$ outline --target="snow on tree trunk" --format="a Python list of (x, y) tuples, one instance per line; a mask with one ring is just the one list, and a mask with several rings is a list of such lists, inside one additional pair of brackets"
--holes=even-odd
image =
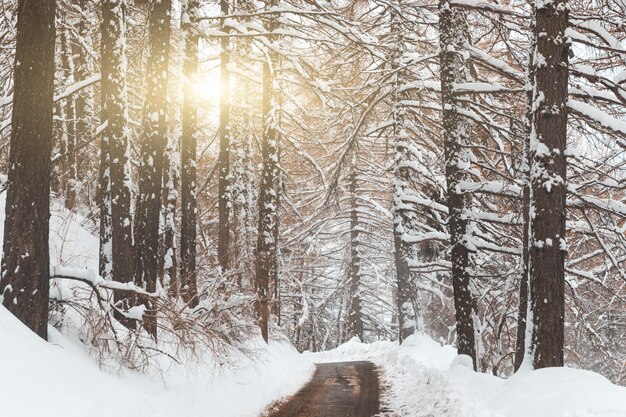
[[(530, 207), (530, 145), (529, 141), (531, 132), (532, 116), (533, 86), (532, 80), (535, 74), (534, 65), (534, 50), (530, 50), (528, 60), (526, 78), (526, 106), (524, 140), (522, 148), (522, 171), (524, 176), (523, 180), (522, 201), (522, 218), (523, 222), (522, 245), (522, 275), (520, 280), (519, 291), (518, 320), (517, 324), (514, 368), (517, 372), (523, 361), (525, 353), (525, 345), (527, 322), (529, 291), (529, 259)], [(532, 24), (532, 31), (531, 36), (534, 36), (534, 24)]]
[[(63, 139), (64, 148), (63, 164), (63, 189), (65, 200), (65, 207), (70, 210), (74, 209), (76, 205), (76, 193), (75, 184), (77, 176), (76, 157), (76, 121), (77, 117), (76, 110), (76, 95), (71, 95), (65, 99), (64, 108), (65, 127)], [(64, 84), (68, 87), (74, 84), (75, 80), (74, 76), (75, 72), (71, 37), (68, 27), (64, 27), (60, 32), (61, 54), (61, 67)], [(69, 26), (72, 21), (64, 21), (65, 26)]]
[(361, 296), (360, 296), (362, 281), (361, 258), (359, 224), (358, 209), (358, 183), (357, 156), (355, 151), (352, 157), (351, 170), (349, 178), (350, 222), (350, 243), (349, 247), (350, 251), (349, 274), (349, 297), (347, 319), (347, 339), (356, 336), (362, 341), (364, 340), (364, 329), (361, 305)]
[(181, 156), (181, 220), (180, 243), (180, 290), (184, 300), (192, 307), (197, 306), (196, 263), (197, 217), (196, 178), (197, 138), (197, 105), (191, 81), (197, 76), (198, 66), (198, 47), (199, 37), (193, 26), (197, 21), (199, 4), (199, 0), (188, 0), (183, 3), (182, 24), (185, 40), (185, 52), (183, 70), (185, 80), (182, 117)]
[[(167, 140), (167, 95), (171, 8), (171, 0), (153, 0), (149, 16), (149, 50), (146, 85), (143, 131), (141, 145), (141, 163), (139, 177), (139, 192), (137, 197), (135, 227), (135, 283), (149, 292), (156, 292), (159, 266), (159, 230), (162, 195), (163, 162), (165, 147)], [(144, 318), (145, 329), (156, 339), (157, 334), (156, 307), (148, 300), (143, 300), (147, 308)]]
[(254, 131), (253, 120), (254, 115), (250, 102), (246, 98), (250, 85), (243, 77), (238, 77), (236, 85), (236, 94), (238, 105), (233, 107), (233, 129), (231, 139), (231, 157), (232, 163), (231, 172), (232, 176), (231, 195), (233, 206), (233, 259), (237, 261), (238, 269), (237, 284), (252, 287), (250, 280), (254, 273), (253, 258), (254, 249), (253, 244), (254, 194), (253, 190), (254, 173), (252, 149)]
[(415, 208), (408, 197), (411, 192), (411, 166), (414, 156), (411, 150), (413, 146), (405, 128), (405, 116), (406, 110), (402, 102), (407, 96), (399, 91), (406, 81), (406, 71), (403, 67), (404, 47), (404, 37), (402, 19), (400, 12), (402, 4), (398, 3), (391, 17), (391, 39), (395, 48), (391, 60), (391, 68), (394, 73), (393, 78), (392, 128), (395, 151), (394, 159), (393, 198), (394, 234), (394, 254), (397, 290), (395, 297), (398, 311), (399, 342), (400, 343), (417, 330), (417, 315), (415, 279), (409, 268), (410, 261), (416, 259), (417, 254), (416, 245), (406, 238), (416, 234), (413, 225), (417, 222)]
[(465, 14), (460, 8), (453, 6), (449, 0), (442, 0), (439, 5), (440, 17), (440, 64), (445, 158), (446, 160), (447, 202), (449, 213), (449, 230), (451, 249), (452, 277), (454, 296), (457, 338), (457, 347), (459, 354), (469, 355), (477, 367), (474, 318), (475, 314), (475, 303), (471, 293), (470, 257), (469, 240), (471, 236), (470, 222), (463, 216), (470, 204), (470, 196), (462, 191), (460, 186), (463, 181), (467, 180), (471, 162), (471, 155), (469, 149), (469, 125), (459, 113), (460, 102), (454, 94), (453, 84), (467, 81), (465, 64), (464, 47), (468, 40), (468, 28)]
[[(86, 149), (93, 139), (93, 100), (94, 100), (92, 87), (85, 87), (76, 94), (75, 104), (76, 122), (75, 136), (76, 154), (76, 164), (77, 176), (73, 185), (74, 193), (78, 196), (79, 192), (89, 185), (82, 180), (88, 175), (90, 159)], [(73, 44), (73, 54), (75, 58), (74, 69), (74, 82), (82, 82), (91, 76), (93, 71), (91, 57), (88, 52), (92, 46), (88, 25), (93, 24), (92, 15), (91, 0), (75, 0), (74, 6), (79, 13), (77, 25), (78, 36)]]
[[(257, 293), (256, 308), (257, 319), (264, 340), (268, 342), (268, 330), (270, 310), (270, 280), (277, 281), (277, 250), (280, 175), (279, 168), (279, 117), (280, 111), (278, 93), (279, 93), (277, 68), (278, 60), (275, 52), (269, 49), (266, 53), (266, 60), (263, 65), (263, 128), (261, 156), (263, 165), (260, 180), (259, 213), (255, 271), (256, 289)], [(277, 29), (277, 15), (270, 15), (266, 30), (270, 33)], [(271, 0), (265, 5), (268, 9), (277, 5), (275, 0)], [(270, 43), (275, 40), (275, 36), (270, 35), (268, 39)]]
[[(230, 123), (231, 101), (230, 84), (231, 80), (229, 67), (230, 61), (230, 42), (228, 37), (224, 36), (221, 40), (220, 65), (221, 79), (219, 137), (219, 154), (218, 158), (219, 172), (218, 208), (219, 212), (218, 227), (218, 262), (223, 273), (230, 268), (230, 238), (231, 228), (230, 221), (232, 206), (230, 192), (230, 142), (231, 128)], [(220, 0), (220, 10), (222, 15), (228, 15), (230, 11), (229, 0)], [(221, 23), (221, 30), (227, 34), (229, 29), (222, 18)]]
[(564, 328), (564, 263), (567, 250), (565, 236), (566, 214), (566, 160), (568, 76), (568, 61), (569, 44), (565, 34), (568, 23), (567, 0), (544, 1), (537, 0), (535, 4), (534, 51), (533, 58), (534, 66), (532, 112), (530, 140), (530, 232), (529, 241), (530, 283), (530, 313), (527, 319), (527, 339), (526, 365), (535, 368), (563, 366)]
[(2, 269), (0, 283), (3, 305), (25, 324), (42, 338), (47, 339), (50, 267), (49, 244), (50, 194), (54, 74), (55, 40), (55, 1), (19, 0), (14, 75), (14, 92), (11, 127), (10, 148)]
[(180, 138), (180, 128), (179, 121), (181, 117), (180, 107), (176, 107), (174, 118), (170, 124), (172, 128), (169, 135), (167, 147), (164, 157), (163, 192), (163, 209), (162, 213), (163, 221), (163, 233), (161, 249), (162, 275), (163, 287), (168, 289), (168, 293), (173, 297), (177, 297), (179, 292), (179, 284), (177, 274), (176, 239), (176, 210), (178, 197), (179, 173), (178, 167), (180, 162), (179, 144)]
[[(105, 200), (101, 210), (102, 236), (107, 239), (105, 251), (110, 265), (111, 280), (124, 283), (133, 281), (133, 238), (132, 233), (130, 155), (128, 128), (127, 78), (126, 57), (126, 26), (125, 22), (126, 6), (125, 0), (103, 0), (102, 5), (102, 14), (103, 18), (101, 48), (101, 89), (103, 121), (108, 122), (102, 138), (102, 170), (105, 174), (101, 185), (104, 189)], [(116, 301), (122, 310), (126, 310), (131, 307), (130, 295), (119, 291), (116, 295)], [(117, 317), (123, 321), (122, 317)]]

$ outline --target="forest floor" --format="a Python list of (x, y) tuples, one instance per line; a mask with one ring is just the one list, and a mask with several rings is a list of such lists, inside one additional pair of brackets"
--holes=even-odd
[(350, 362), (342, 362), (318, 364), (313, 378), (295, 395), (285, 402), (273, 407), (274, 411), (270, 412), (270, 417), (370, 417), (379, 413), (379, 387), (377, 370), (373, 363), (364, 361), (354, 361)]

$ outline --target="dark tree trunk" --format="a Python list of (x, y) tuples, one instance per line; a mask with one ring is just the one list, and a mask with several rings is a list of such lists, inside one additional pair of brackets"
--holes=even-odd
[(460, 104), (453, 92), (453, 83), (466, 81), (466, 73), (463, 52), (468, 36), (468, 29), (465, 14), (460, 8), (453, 6), (449, 0), (441, 0), (440, 5), (440, 63), (443, 117), (444, 142), (446, 166), (447, 194), (447, 203), (449, 211), (449, 222), (448, 226), (451, 246), (452, 278), (456, 313), (457, 347), (459, 354), (467, 354), (473, 359), (475, 369), (477, 365), (474, 324), (475, 306), (470, 287), (470, 254), (466, 240), (470, 232), (468, 220), (462, 217), (470, 203), (468, 194), (458, 189), (461, 181), (467, 179), (467, 169), (469, 169), (470, 157), (467, 148), (469, 141), (469, 125), (457, 111)]
[[(523, 232), (522, 233), (522, 275), (520, 280), (519, 291), (518, 319), (516, 333), (516, 343), (514, 363), (514, 370), (517, 371), (520, 367), (524, 359), (526, 338), (529, 291), (529, 258), (530, 206), (530, 138), (532, 119), (532, 111), (533, 89), (530, 80), (534, 78), (535, 74), (534, 65), (534, 47), (529, 52), (528, 65), (526, 77), (529, 81), (526, 87), (526, 107), (525, 122), (524, 139), (522, 147), (522, 171), (524, 178), (522, 201)], [(532, 23), (532, 32), (534, 37), (534, 23)], [(536, 41), (533, 38), (533, 46)]]
[(412, 177), (410, 161), (414, 158), (410, 149), (411, 145), (405, 125), (405, 107), (401, 102), (408, 97), (399, 91), (406, 80), (406, 71), (403, 67), (404, 43), (404, 36), (400, 12), (402, 4), (397, 3), (397, 10), (392, 11), (391, 38), (395, 49), (391, 58), (391, 67), (394, 73), (393, 111), (392, 115), (395, 152), (394, 161), (394, 197), (393, 201), (394, 223), (394, 255), (396, 275), (397, 290), (395, 299), (398, 310), (399, 342), (401, 343), (417, 330), (417, 312), (415, 284), (415, 276), (410, 272), (409, 261), (416, 259), (417, 252), (415, 243), (411, 243), (409, 238), (415, 235), (414, 225), (416, 221), (415, 207), (410, 200)]
[[(65, 129), (63, 139), (64, 150), (63, 161), (63, 186), (65, 201), (65, 207), (70, 210), (74, 209), (76, 205), (76, 192), (75, 188), (77, 175), (76, 162), (76, 96), (73, 94), (65, 99), (63, 115), (65, 119)], [(60, 36), (61, 50), (61, 66), (64, 84), (68, 87), (74, 84), (74, 61), (72, 43), (69, 30), (65, 27), (61, 32)], [(69, 25), (68, 21), (65, 25)]]
[[(192, 307), (198, 305), (196, 276), (197, 202), (196, 192), (197, 112), (197, 103), (194, 96), (193, 85), (187, 83), (184, 88), (181, 147), (181, 220), (180, 251), (181, 267), (180, 274), (181, 288), (183, 299)], [(196, 76), (198, 69), (198, 47), (199, 37), (193, 26), (197, 21), (199, 4), (199, 0), (187, 0), (183, 13), (187, 15), (187, 19), (183, 19), (184, 25), (185, 42), (184, 73), (186, 79), (192, 79)]]
[[(230, 121), (230, 73), (228, 66), (230, 63), (230, 42), (228, 37), (221, 37), (221, 61), (220, 68), (221, 72), (220, 117), (219, 134), (220, 138), (219, 165), (219, 194), (218, 259), (222, 272), (228, 271), (230, 265), (230, 215), (232, 208), (230, 192), (230, 136), (231, 132)], [(222, 15), (229, 15), (229, 0), (220, 0), (220, 7)], [(221, 30), (227, 33), (229, 30), (222, 19), (221, 24)]]
[[(149, 292), (156, 291), (159, 266), (159, 229), (162, 195), (163, 161), (165, 148), (167, 141), (167, 95), (171, 9), (171, 0), (154, 0), (151, 4), (149, 19), (149, 41), (150, 49), (147, 70), (144, 117), (141, 152), (141, 163), (139, 179), (139, 193), (137, 198), (135, 226), (135, 283)], [(157, 333), (156, 308), (150, 301), (143, 300), (147, 307), (144, 317), (144, 324), (147, 331), (155, 338)]]
[[(277, 282), (277, 251), (279, 196), (279, 144), (280, 136), (278, 130), (279, 117), (278, 94), (275, 87), (277, 79), (276, 66), (278, 61), (275, 52), (268, 51), (268, 61), (264, 62), (263, 69), (263, 107), (262, 168), (260, 184), (258, 231), (256, 253), (256, 287), (257, 293), (256, 308), (257, 318), (263, 338), (267, 343), (270, 311), (270, 281)], [(275, 30), (277, 25), (277, 16), (271, 16), (267, 25), (268, 32)], [(265, 4), (269, 8), (276, 5), (274, 0)], [(271, 34), (268, 41), (273, 42), (274, 38)]]
[[(102, 27), (101, 62), (101, 73), (102, 119), (108, 123), (102, 138), (102, 146), (101, 171), (105, 173), (101, 186), (105, 193), (104, 202), (101, 211), (101, 225), (104, 237), (110, 240), (109, 250), (112, 280), (125, 283), (133, 281), (133, 251), (131, 205), (131, 185), (129, 151), (127, 89), (127, 77), (125, 65), (126, 45), (123, 41), (126, 35), (125, 16), (126, 12), (124, 0), (103, 0), (102, 5), (103, 23)], [(127, 310), (131, 305), (130, 295), (116, 291), (116, 301), (121, 309)], [(122, 316), (117, 318), (124, 322)]]
[[(75, 197), (79, 198), (79, 191), (89, 187), (88, 182), (83, 180), (88, 174), (90, 159), (86, 149), (93, 139), (93, 87), (85, 87), (76, 94), (75, 103), (76, 124), (75, 135), (76, 180), (73, 186)], [(91, 55), (85, 50), (91, 46), (88, 24), (90, 23), (89, 18), (91, 13), (90, 0), (75, 0), (74, 6), (80, 14), (77, 24), (78, 39), (73, 43), (74, 67), (74, 82), (82, 82), (92, 75)]]
[[(163, 288), (167, 287), (169, 295), (174, 298), (178, 296), (179, 290), (179, 284), (177, 274), (176, 237), (176, 212), (178, 195), (179, 175), (178, 167), (179, 157), (179, 139), (175, 127), (170, 134), (166, 151), (164, 155), (163, 192), (163, 202), (162, 221), (163, 225), (162, 238), (162, 250), (161, 257), (162, 267), (160, 273), (163, 280)], [(177, 108), (177, 120), (181, 114)]]
[(356, 161), (356, 154), (353, 158), (349, 181), (350, 205), (350, 254), (349, 277), (349, 309), (347, 317), (347, 339), (356, 336), (362, 341), (364, 340), (364, 330), (360, 296), (361, 284), (360, 242), (359, 229), (358, 206), (358, 183)]
[(566, 216), (566, 151), (568, 76), (568, 45), (565, 33), (568, 23), (567, 0), (556, 0), (551, 2), (545, 2), (537, 8), (534, 32), (536, 41), (534, 57), (542, 57), (542, 62), (535, 62), (533, 106), (530, 140), (531, 162), (530, 210), (531, 215), (530, 242), (530, 297), (532, 320), (527, 320), (530, 327), (530, 350), (527, 354), (534, 368), (563, 366), (564, 328), (564, 264), (566, 252), (565, 232)]
[(19, 0), (18, 11), (11, 140), (3, 250), (1, 288), (5, 307), (42, 338), (47, 339), (48, 306), (50, 269), (49, 250), (50, 187), (51, 167), (55, 40), (55, 2), (51, 0), (43, 2), (30, 0)]
[[(253, 144), (254, 138), (254, 99), (248, 92), (254, 88), (253, 82), (238, 73), (245, 71), (245, 64), (240, 64), (250, 57), (252, 46), (251, 38), (239, 38), (234, 46), (234, 53), (231, 57), (240, 68), (234, 75), (236, 81), (231, 112), (231, 165), (230, 169), (231, 177), (231, 191), (230, 195), (233, 206), (232, 233), (232, 258), (236, 265), (236, 281), (238, 285), (253, 289), (254, 263), (254, 215), (255, 211), (254, 178)], [(254, 6), (247, 1), (237, 3), (237, 13), (249, 14), (254, 12)]]

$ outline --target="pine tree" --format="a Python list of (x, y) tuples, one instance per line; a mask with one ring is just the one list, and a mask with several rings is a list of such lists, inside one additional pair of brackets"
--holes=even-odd
[(531, 113), (530, 151), (531, 155), (530, 178), (529, 288), (530, 294), (529, 314), (527, 318), (527, 360), (532, 362), (532, 368), (563, 366), (564, 331), (564, 314), (565, 257), (567, 249), (565, 237), (567, 184), (566, 179), (566, 164), (568, 77), (569, 47), (565, 33), (568, 26), (568, 13), (567, 0), (556, 0), (551, 2), (537, 1), (535, 7), (533, 67), (533, 95)]
[(415, 301), (417, 296), (415, 288), (415, 274), (411, 273), (409, 263), (416, 259), (417, 251), (414, 243), (410, 242), (410, 238), (416, 234), (413, 228), (416, 219), (415, 208), (410, 198), (411, 192), (412, 173), (411, 162), (415, 159), (412, 150), (413, 145), (410, 139), (405, 125), (406, 111), (403, 101), (407, 99), (407, 94), (400, 91), (407, 82), (406, 77), (407, 71), (403, 64), (404, 52), (404, 29), (401, 2), (398, 2), (391, 12), (391, 24), (392, 54), (390, 58), (392, 75), (392, 132), (395, 148), (393, 185), (394, 189), (393, 204), (394, 226), (394, 254), (397, 290), (396, 299), (398, 311), (399, 342), (400, 343), (417, 330), (417, 308)]
[[(267, 58), (263, 65), (263, 131), (261, 155), (263, 164), (260, 181), (258, 232), (256, 251), (256, 258), (255, 275), (257, 295), (256, 306), (257, 318), (264, 340), (268, 342), (268, 333), (271, 295), (270, 290), (270, 282), (277, 283), (278, 227), (279, 195), (280, 191), (279, 150), (280, 135), (278, 129), (280, 116), (277, 66), (278, 58), (276, 53), (270, 49), (267, 53)], [(278, 21), (276, 15), (272, 14), (268, 19), (267, 30), (270, 34), (277, 28)], [(266, 3), (267, 10), (276, 5), (276, 0), (271, 0)], [(268, 41), (275, 42), (275, 35), (270, 35)]]
[[(230, 240), (231, 228), (230, 221), (232, 206), (230, 191), (230, 148), (231, 124), (230, 120), (231, 112), (230, 71), (228, 67), (231, 59), (230, 42), (229, 37), (223, 36), (221, 40), (220, 64), (221, 80), (220, 103), (219, 149), (218, 164), (219, 177), (218, 204), (219, 209), (218, 240), (218, 260), (223, 273), (230, 268)], [(220, 10), (223, 17), (230, 13), (229, 0), (220, 0)], [(221, 19), (221, 29), (225, 34), (230, 31), (225, 23), (225, 19)]]
[(55, 40), (55, 4), (53, 0), (42, 2), (30, 0), (19, 0), (14, 77), (14, 94), (11, 126), (10, 153), (1, 279), (0, 284), (4, 306), (41, 337), (47, 339), (50, 266), (49, 247), (50, 191), (51, 167)]
[(470, 128), (467, 122), (459, 113), (460, 102), (454, 95), (454, 83), (466, 82), (466, 72), (463, 52), (468, 36), (468, 29), (465, 12), (447, 0), (442, 0), (439, 5), (440, 17), (440, 66), (444, 140), (447, 188), (447, 202), (449, 213), (449, 221), (448, 226), (450, 238), (452, 270), (457, 337), (457, 348), (459, 353), (471, 356), (475, 367), (477, 362), (474, 330), (475, 304), (471, 291), (470, 260), (471, 255), (468, 246), (470, 235), (469, 221), (463, 216), (469, 207), (469, 195), (459, 188), (462, 182), (467, 179), (467, 172), (471, 163), (471, 156), (468, 148)]
[(360, 245), (360, 235), (358, 193), (358, 184), (357, 155), (355, 150), (352, 157), (351, 170), (349, 177), (350, 225), (350, 246), (349, 244), (350, 257), (348, 274), (349, 294), (347, 318), (347, 339), (356, 336), (362, 341), (364, 340), (364, 330), (363, 317), (361, 305), (362, 275), (361, 259), (362, 255)]
[[(133, 282), (133, 248), (131, 202), (131, 187), (128, 127), (127, 79), (126, 56), (126, 0), (103, 0), (102, 8), (101, 77), (102, 115), (107, 125), (102, 137), (101, 161), (103, 165), (101, 172), (105, 173), (101, 186), (101, 191), (105, 196), (101, 211), (101, 230), (106, 243), (108, 238), (111, 242), (102, 251), (109, 260), (111, 279), (117, 282)], [(130, 305), (129, 295), (117, 292), (116, 297), (122, 309), (128, 309)]]
[[(155, 292), (157, 287), (159, 264), (159, 230), (162, 195), (163, 163), (165, 148), (167, 141), (167, 96), (171, 10), (171, 0), (154, 0), (150, 9), (149, 22), (149, 52), (147, 70), (144, 116), (141, 150), (141, 163), (139, 177), (139, 193), (137, 197), (135, 225), (135, 257), (134, 261), (135, 273), (135, 283), (149, 292)], [(147, 308), (144, 318), (144, 324), (147, 331), (156, 339), (157, 332), (156, 307), (149, 301), (145, 301)]]
[(196, 78), (198, 69), (198, 47), (199, 37), (193, 26), (197, 23), (199, 0), (188, 0), (183, 3), (182, 26), (185, 42), (185, 51), (183, 69), (184, 74), (187, 81), (184, 87), (181, 146), (181, 221), (180, 244), (180, 283), (183, 299), (193, 307), (198, 304), (196, 277), (197, 201), (196, 191), (197, 125), (197, 104), (194, 94), (192, 81)]

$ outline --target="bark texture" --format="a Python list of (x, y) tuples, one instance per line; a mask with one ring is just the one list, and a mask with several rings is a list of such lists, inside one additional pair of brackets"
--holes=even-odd
[(536, 2), (534, 35), (536, 44), (533, 58), (535, 65), (532, 117), (530, 140), (531, 161), (530, 176), (531, 183), (530, 190), (530, 308), (531, 315), (528, 319), (530, 341), (528, 354), (534, 368), (563, 366), (564, 326), (564, 264), (566, 253), (565, 228), (566, 218), (566, 157), (568, 74), (568, 45), (565, 34), (568, 23), (567, 0), (555, 0), (551, 2)]
[[(102, 183), (108, 190), (107, 203), (102, 207), (101, 220), (110, 216), (110, 225), (103, 225), (106, 235), (110, 236), (111, 277), (115, 282), (133, 282), (133, 247), (131, 205), (131, 187), (128, 128), (127, 80), (126, 57), (126, 28), (125, 23), (126, 5), (124, 0), (102, 0), (102, 14), (103, 18), (101, 52), (101, 88), (103, 120), (107, 122), (102, 141), (102, 151), (105, 156), (102, 161), (105, 165), (101, 170), (108, 173), (108, 183)], [(130, 305), (130, 295), (116, 292), (116, 301), (121, 309), (128, 309)]]
[(55, 1), (19, 0), (14, 77), (14, 90), (10, 145), (10, 153), (2, 266), (1, 286), (4, 306), (26, 325), (45, 340), (47, 336), (48, 308), (50, 268), (49, 253), (50, 184), (51, 170), (53, 94), (55, 43)]
[[(162, 195), (163, 163), (164, 153), (167, 140), (167, 96), (171, 9), (171, 0), (156, 0), (152, 2), (149, 18), (149, 40), (150, 50), (148, 59), (143, 130), (141, 148), (141, 163), (139, 179), (139, 193), (137, 198), (135, 228), (135, 283), (150, 292), (156, 291), (159, 266), (159, 229)], [(147, 308), (144, 318), (145, 329), (155, 338), (157, 329), (156, 308), (150, 301), (144, 300)]]
[[(257, 318), (264, 340), (268, 341), (268, 332), (271, 296), (270, 291), (270, 281), (277, 282), (278, 213), (279, 207), (279, 174), (279, 144), (280, 136), (278, 131), (279, 119), (278, 79), (276, 73), (278, 61), (276, 54), (270, 50), (267, 54), (268, 58), (263, 66), (263, 109), (262, 168), (260, 184), (258, 235), (257, 239), (255, 275), (257, 296), (256, 305)], [(277, 16), (271, 16), (267, 25), (267, 30), (270, 34), (277, 26)], [(267, 4), (268, 8), (276, 5), (275, 0), (270, 0)], [(274, 36), (270, 35), (269, 41), (274, 42)]]
[[(220, 65), (221, 77), (220, 110), (220, 119), (219, 134), (220, 138), (219, 165), (219, 192), (218, 247), (218, 258), (219, 264), (223, 272), (227, 271), (230, 266), (230, 248), (231, 228), (230, 221), (232, 206), (230, 192), (230, 137), (231, 133), (230, 118), (231, 107), (230, 86), (230, 72), (228, 68), (230, 61), (230, 41), (228, 37), (221, 37), (221, 61)], [(221, 14), (225, 16), (229, 14), (230, 9), (228, 0), (220, 0), (220, 6)], [(221, 31), (228, 33), (229, 29), (222, 19), (221, 24)]]
[(398, 311), (398, 338), (400, 343), (416, 331), (418, 322), (415, 283), (416, 277), (410, 271), (409, 262), (417, 258), (417, 249), (415, 244), (410, 242), (410, 238), (418, 233), (414, 227), (416, 220), (416, 212), (410, 197), (412, 180), (412, 174), (411, 161), (414, 157), (411, 151), (412, 144), (406, 130), (405, 121), (406, 109), (402, 103), (407, 97), (401, 91), (401, 87), (406, 81), (406, 71), (403, 67), (404, 39), (401, 11), (402, 4), (398, 2), (391, 16), (391, 40), (395, 48), (391, 57), (391, 67), (394, 73), (393, 80), (392, 125), (395, 151), (394, 160), (394, 176), (393, 183), (394, 189), (393, 204), (394, 226), (394, 254), (397, 290), (395, 299)]
[(349, 179), (350, 207), (350, 254), (349, 277), (349, 308), (347, 316), (347, 340), (355, 336), (364, 341), (364, 328), (360, 294), (362, 282), (361, 258), (358, 208), (358, 186), (357, 163), (356, 155), (354, 155)]
[[(181, 220), (180, 243), (180, 282), (182, 298), (193, 307), (197, 306), (196, 263), (197, 215), (196, 179), (197, 139), (197, 104), (191, 83), (187, 82), (184, 88), (181, 147)], [(198, 49), (199, 35), (193, 30), (193, 26), (197, 21), (199, 4), (199, 0), (189, 0), (184, 2), (183, 17), (183, 28), (185, 39), (184, 75), (186, 80), (192, 80), (197, 76), (198, 66)]]
[(454, 296), (458, 352), (472, 357), (475, 369), (477, 364), (474, 326), (475, 306), (471, 291), (470, 260), (470, 252), (468, 248), (468, 240), (470, 236), (469, 221), (462, 216), (470, 205), (469, 196), (460, 189), (460, 183), (467, 179), (467, 172), (471, 163), (471, 157), (468, 149), (469, 139), (469, 125), (459, 113), (460, 103), (454, 95), (453, 84), (467, 81), (463, 51), (468, 40), (468, 29), (465, 13), (459, 8), (452, 5), (450, 1), (442, 0), (439, 5), (440, 15), (440, 62), (445, 158), (446, 162), (447, 202), (449, 213), (449, 230), (451, 249), (452, 277)]

